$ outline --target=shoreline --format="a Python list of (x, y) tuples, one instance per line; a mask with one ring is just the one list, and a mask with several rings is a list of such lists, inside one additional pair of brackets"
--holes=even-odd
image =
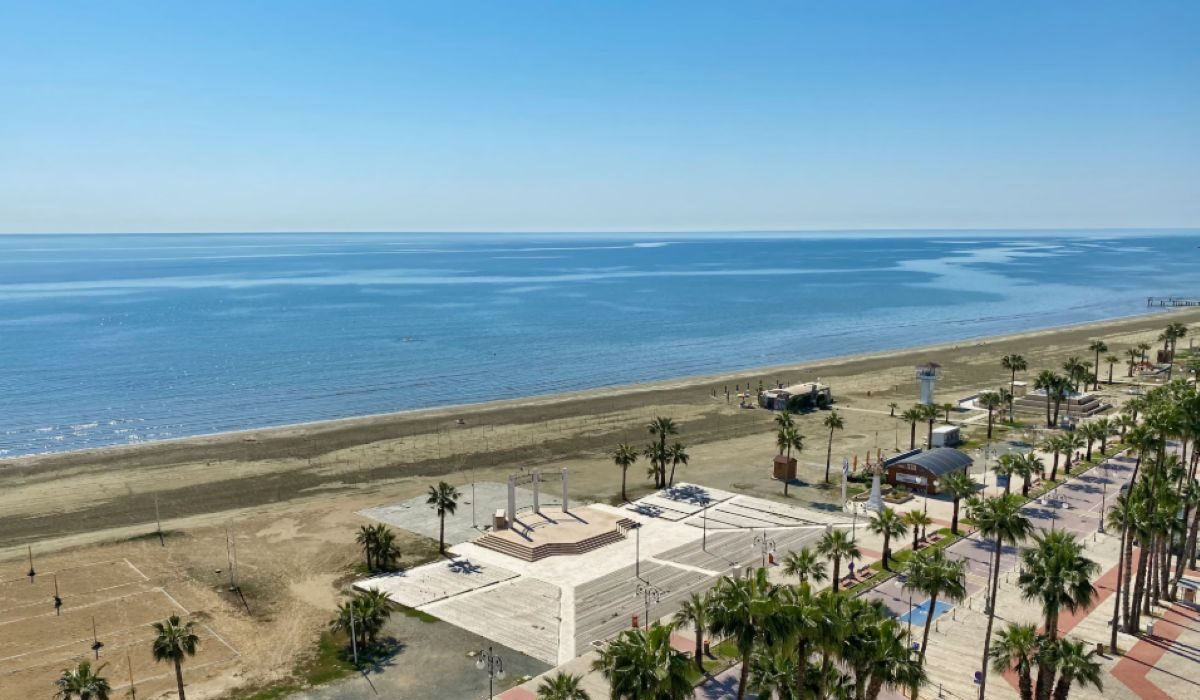
[[(195, 446), (264, 439), (285, 435), (297, 438), (299, 433), (370, 427), (382, 423), (448, 417), (470, 411), (491, 412), (588, 400), (600, 397), (615, 398), (647, 392), (689, 389), (717, 382), (741, 383), (747, 374), (759, 379), (762, 375), (801, 372), (817, 367), (836, 367), (855, 362), (879, 361), (910, 354), (956, 350), (965, 345), (980, 347), (993, 343), (1019, 341), (1058, 333), (1083, 331), (1170, 314), (1188, 313), (1189, 308), (1150, 308), (1145, 312), (1095, 321), (1054, 326), (1008, 334), (969, 336), (954, 341), (925, 345), (901, 347), (873, 352), (826, 356), (795, 363), (747, 368), (702, 375), (689, 375), (629, 384), (616, 384), (569, 391), (456, 404), (449, 406), (426, 407), (248, 428), (130, 443), (0, 457), (0, 476), (4, 469), (36, 461), (132, 453), (176, 446)], [(820, 378), (812, 377), (803, 381), (815, 381)]]
[[(537, 468), (570, 468), (572, 497), (582, 501), (611, 502), (619, 485), (610, 455), (617, 443), (641, 444), (653, 416), (672, 416), (691, 457), (686, 478), (741, 493), (778, 499), (778, 485), (765, 467), (775, 456), (772, 412), (740, 409), (736, 400), (721, 401), (723, 385), (756, 381), (817, 379), (829, 385), (849, 428), (833, 437), (834, 455), (859, 455), (908, 444), (908, 427), (889, 413), (891, 403), (904, 407), (918, 400), (913, 365), (937, 360), (945, 369), (937, 391), (948, 400), (1009, 382), (998, 358), (1014, 352), (1026, 356), (1032, 377), (1041, 368), (1058, 368), (1069, 355), (1084, 356), (1090, 338), (1105, 337), (1115, 355), (1136, 342), (1153, 342), (1166, 322), (1160, 310), (1132, 316), (881, 352), (848, 355), (781, 366), (467, 405), (459, 405), (111, 447), (16, 457), (0, 463), (0, 556), (20, 554), (29, 543), (41, 548), (83, 546), (153, 529), (159, 505), (164, 528), (184, 528), (266, 512), (294, 514), (300, 520), (331, 511), (345, 514), (418, 496), (439, 480), (463, 487), (473, 481), (505, 481), (510, 474)], [(815, 479), (792, 490), (793, 499), (826, 508), (837, 491), (821, 487), (828, 430), (821, 425), (823, 411), (797, 415), (796, 425), (811, 441), (800, 462)], [(1177, 309), (1170, 319), (1200, 325), (1200, 309)], [(1123, 365), (1116, 367), (1116, 386), (1101, 391), (1116, 399), (1126, 382)], [(646, 487), (639, 475), (630, 475), (630, 492), (637, 495)], [(962, 423), (967, 433), (978, 429), (978, 420)]]

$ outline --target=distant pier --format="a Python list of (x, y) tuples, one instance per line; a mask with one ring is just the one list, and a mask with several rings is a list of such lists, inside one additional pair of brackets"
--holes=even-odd
[(1163, 308), (1180, 307), (1200, 307), (1200, 299), (1187, 297), (1170, 297), (1147, 297), (1147, 307)]

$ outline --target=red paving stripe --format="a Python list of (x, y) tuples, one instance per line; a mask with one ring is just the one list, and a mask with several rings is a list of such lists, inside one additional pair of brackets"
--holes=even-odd
[(505, 692), (497, 696), (500, 700), (536, 700), (536, 696), (533, 692), (521, 687), (516, 687)]
[(676, 633), (672, 633), (670, 638), (671, 646), (678, 651), (684, 652), (691, 656), (695, 650), (695, 638), (685, 635)]
[(1197, 621), (1196, 617), (1187, 614), (1181, 606), (1176, 605), (1168, 609), (1162, 617), (1154, 622), (1155, 636), (1138, 641), (1113, 668), (1111, 674), (1132, 690), (1138, 697), (1147, 700), (1173, 700), (1171, 696), (1162, 690), (1147, 678), (1149, 673), (1172, 646), (1188, 623)]

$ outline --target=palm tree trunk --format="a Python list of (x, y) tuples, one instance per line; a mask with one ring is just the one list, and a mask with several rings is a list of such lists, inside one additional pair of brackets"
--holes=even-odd
[(1068, 672), (1064, 672), (1057, 682), (1053, 694), (1054, 700), (1067, 700), (1073, 675)]
[(1133, 635), (1140, 626), (1141, 607), (1143, 600), (1146, 568), (1149, 557), (1149, 553), (1143, 543), (1139, 542), (1139, 556), (1136, 575), (1135, 574), (1130, 611), (1131, 617), (1128, 621), (1128, 632)]
[(808, 660), (809, 656), (808, 641), (803, 639), (797, 644), (797, 658), (795, 676), (795, 685), (798, 695), (804, 686), (804, 679), (807, 673)]
[(987, 432), (987, 439), (990, 440), (992, 439), (993, 429), (993, 409), (989, 407), (991, 404), (989, 403), (987, 423), (988, 427)]
[(1110, 626), (1110, 653), (1116, 654), (1122, 597), (1122, 584), (1124, 571), (1127, 566), (1126, 555), (1126, 539), (1128, 535), (1128, 528), (1122, 528), (1119, 555), (1114, 603), (1113, 615)]
[(835, 593), (839, 590), (840, 566), (840, 559), (836, 557), (833, 560), (833, 578), (831, 583), (832, 589)]
[(936, 610), (937, 595), (936, 591), (931, 597), (929, 601), (929, 609), (927, 613), (922, 638), (921, 648), (919, 654), (918, 665), (923, 667), (926, 654), (929, 637), (933, 624), (933, 617)]
[(1170, 579), (1171, 551), (1174, 540), (1174, 532), (1164, 535), (1163, 542), (1163, 549), (1161, 561), (1161, 565), (1159, 569), (1159, 597), (1169, 600), (1173, 600), (1173, 596), (1170, 593)]
[(988, 617), (985, 635), (981, 667), (980, 686), (979, 698), (986, 698), (986, 684), (989, 665), (989, 653), (995, 616), (996, 600), (998, 596), (998, 582), (1003, 544), (999, 536), (994, 540), (993, 563), (991, 575), (990, 597), (986, 602)]
[(1132, 634), (1134, 629), (1134, 617), (1132, 605), (1132, 575), (1134, 566), (1133, 557), (1133, 549), (1136, 533), (1131, 531), (1126, 535), (1125, 548), (1125, 569), (1123, 573), (1123, 598), (1121, 602), (1122, 606), (1126, 632)]
[(750, 669), (751, 652), (748, 650), (742, 655), (742, 667), (740, 673), (737, 696), (737, 700), (744, 700), (745, 698), (748, 682), (748, 677)]
[(956, 495), (953, 499), (953, 507), (951, 529), (953, 535), (958, 535), (958, 525), (960, 501)]
[(915, 439), (916, 421), (910, 422), (910, 450), (915, 449)]
[(830, 429), (827, 451), (827, 459), (825, 471), (825, 483), (829, 483), (829, 477), (831, 461), (832, 441), (834, 434), (834, 429)]
[(440, 552), (443, 556), (445, 554), (444, 537), (444, 523), (445, 515), (444, 510), (440, 515), (440, 523), (439, 546)]
[(885, 534), (883, 543), (882, 560), (882, 566), (884, 570), (890, 571), (890, 534)]
[(628, 501), (626, 494), (627, 467), (622, 468), (622, 477), (621, 496), (623, 503)]
[(703, 661), (703, 627), (697, 623), (696, 628), (695, 663), (701, 674), (705, 672)]
[(1175, 575), (1171, 590), (1171, 599), (1175, 599), (1177, 595), (1179, 583), (1187, 566), (1187, 563), (1194, 558), (1192, 554), (1196, 549), (1198, 530), (1200, 530), (1200, 508), (1196, 508), (1193, 513), (1189, 530), (1186, 540), (1177, 562)]
[(181, 661), (177, 657), (174, 661), (177, 684), (179, 695), (179, 700), (186, 700), (184, 683), (183, 679)]

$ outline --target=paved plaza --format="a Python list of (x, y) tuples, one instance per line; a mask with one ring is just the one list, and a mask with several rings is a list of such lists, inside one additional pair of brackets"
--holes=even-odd
[[(709, 589), (720, 578), (763, 564), (765, 540), (776, 557), (812, 544), (829, 526), (850, 527), (850, 516), (818, 512), (682, 483), (622, 508), (592, 503), (585, 508), (614, 521), (625, 517), (638, 525), (616, 542), (587, 553), (525, 561), (465, 540), (449, 548), (453, 560), (437, 562), (398, 574), (357, 581), (357, 588), (379, 588), (397, 602), (423, 611), (552, 665), (568, 662), (631, 626), (635, 615), (645, 624), (647, 596), (638, 592), (639, 585), (656, 589), (650, 599), (649, 620), (670, 617), (688, 595)], [(411, 503), (368, 511), (386, 515), (393, 524), (420, 514)], [(498, 483), (489, 496), (502, 502), (506, 491)], [(705, 523), (721, 507), (719, 523)], [(455, 529), (460, 536), (474, 530), (468, 526)], [(423, 519), (436, 523), (425, 510)]]

